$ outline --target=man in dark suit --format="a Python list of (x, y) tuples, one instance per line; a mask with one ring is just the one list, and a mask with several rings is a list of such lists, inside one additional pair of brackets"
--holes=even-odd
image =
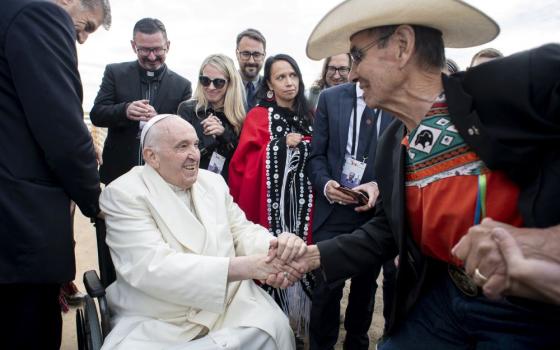
[(103, 183), (107, 184), (128, 171), (134, 166), (143, 164), (139, 141), (139, 136), (142, 128), (146, 121), (158, 114), (176, 114), (179, 103), (190, 98), (192, 93), (191, 82), (169, 69), (165, 63), (166, 56), (170, 46), (165, 27), (160, 20), (149, 18), (144, 18), (137, 22), (133, 30), (132, 50), (137, 54), (137, 61), (112, 64), (107, 64), (101, 86), (90, 114), (91, 121), (95, 126), (109, 128), (103, 151), (103, 162), (100, 168), (100, 176)]
[(0, 335), (1, 347), (7, 349), (56, 349), (60, 347), (62, 323), (58, 298), (61, 284), (74, 279), (75, 265), (70, 213), (70, 200), (75, 201), (85, 215), (94, 217), (99, 213), (98, 199), (100, 188), (95, 155), (91, 137), (83, 121), (81, 80), (77, 69), (76, 39), (82, 43), (101, 25), (110, 26), (110, 4), (104, 0), (79, 1), (61, 0), (56, 2), (31, 0), (7, 0), (2, 3), (0, 49), (0, 201), (0, 308), (4, 315)]
[[(393, 119), (389, 113), (368, 108), (363, 100), (362, 91), (353, 83), (347, 83), (323, 90), (319, 98), (314, 124), (312, 150), (308, 172), (315, 191), (313, 226), (313, 239), (315, 243), (330, 239), (340, 234), (350, 232), (364, 224), (373, 215), (371, 206), (359, 206), (354, 199), (339, 189), (341, 182), (349, 183), (342, 178), (349, 175), (356, 184), (347, 186), (358, 190), (371, 188), (370, 199), (373, 203), (378, 192), (373, 165), (376, 157), (377, 139)], [(344, 322), (347, 333), (344, 343), (345, 349), (368, 349), (369, 339), (367, 334), (372, 320), (379, 269), (352, 277), (349, 299)], [(310, 326), (310, 349), (322, 350), (333, 349), (337, 341), (340, 321), (340, 305), (344, 284), (343, 280), (335, 285), (328, 286), (319, 276), (313, 293)], [(350, 158), (363, 164), (365, 168), (346, 169), (347, 174), (343, 174), (343, 168), (353, 166), (346, 160)]]
[(238, 34), (236, 41), (236, 56), (239, 66), (239, 72), (242, 78), (246, 93), (246, 108), (247, 112), (257, 104), (256, 94), (262, 78), (260, 74), (266, 55), (266, 40), (260, 31), (250, 28)]
[[(505, 273), (505, 263), (488, 227), (500, 225), (523, 226), (513, 237), (521, 243), (522, 253), (529, 258), (544, 259), (555, 247), (526, 239), (534, 233), (553, 232), (560, 227), (560, 157), (558, 150), (560, 131), (558, 87), (560, 83), (560, 45), (548, 45), (477, 66), (464, 73), (448, 77), (440, 73), (445, 60), (444, 47), (476, 46), (494, 39), (500, 31), (497, 24), (483, 13), (460, 1), (417, 1), (351, 0), (327, 14), (311, 35), (307, 48), (308, 56), (318, 59), (349, 48), (355, 62), (349, 79), (360, 82), (367, 105), (392, 111), (399, 121), (389, 126), (379, 144), (375, 167), (380, 194), (374, 218), (352, 233), (310, 247), (306, 256), (311, 268), (321, 265), (323, 274), (329, 283), (377, 268), (382, 262), (399, 253), (395, 299), (386, 339), (379, 349), (471, 349), (475, 348), (550, 349), (559, 347), (560, 310), (558, 306), (529, 299), (514, 289), (505, 290), (506, 299), (490, 300), (479, 287)], [(471, 244), (460, 249), (452, 249), (468, 231)], [(464, 264), (455, 256), (468, 257)], [(476, 247), (475, 254), (464, 253)]]

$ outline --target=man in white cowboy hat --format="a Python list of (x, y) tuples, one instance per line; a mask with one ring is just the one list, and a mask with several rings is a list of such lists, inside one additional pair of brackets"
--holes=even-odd
[[(398, 252), (399, 260), (395, 299), (383, 349), (559, 348), (560, 308), (531, 299), (535, 296), (517, 288), (508, 289), (506, 266), (492, 237), (492, 230), (498, 226), (509, 227), (526, 255), (543, 259), (555, 245), (536, 246), (534, 236), (551, 237), (560, 226), (560, 155), (557, 148), (560, 143), (560, 45), (548, 45), (484, 64), (452, 77), (442, 75), (441, 70), (445, 62), (444, 47), (469, 47), (485, 43), (498, 36), (499, 28), (492, 19), (469, 5), (457, 0), (350, 0), (342, 3), (326, 15), (315, 28), (308, 41), (307, 55), (315, 60), (349, 50), (354, 60), (349, 79), (360, 83), (368, 107), (384, 109), (394, 114), (398, 120), (387, 128), (378, 145), (376, 171), (380, 194), (374, 218), (355, 232), (308, 247), (306, 258), (311, 268), (322, 267), (324, 278), (331, 283), (370, 270)], [(490, 300), (479, 288), (487, 283), (501, 284), (506, 299)]]

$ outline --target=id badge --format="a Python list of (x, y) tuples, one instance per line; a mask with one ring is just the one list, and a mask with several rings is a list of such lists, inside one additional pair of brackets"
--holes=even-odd
[(343, 167), (342, 173), (340, 181), (340, 184), (349, 188), (353, 188), (359, 185), (363, 176), (366, 167), (366, 163), (357, 160), (347, 156), (345, 163)]
[(209, 163), (208, 170), (218, 174), (221, 174), (222, 171), (225, 163), (226, 159), (225, 157), (216, 152), (213, 152)]

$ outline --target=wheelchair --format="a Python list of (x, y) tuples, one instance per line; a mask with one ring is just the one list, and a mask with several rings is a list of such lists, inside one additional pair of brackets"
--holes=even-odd
[[(78, 308), (76, 312), (76, 324), (78, 347), (79, 350), (99, 350), (111, 329), (110, 321), (111, 315), (105, 295), (105, 288), (113, 282), (116, 278), (115, 270), (110, 255), (109, 249), (105, 242), (106, 232), (106, 228), (104, 220), (100, 219), (95, 219), (94, 223), (96, 230), (96, 237), (100, 277), (95, 270), (86, 271), (83, 276), (83, 282), (87, 292), (82, 307)], [(99, 307), (99, 315), (97, 310), (96, 303)]]

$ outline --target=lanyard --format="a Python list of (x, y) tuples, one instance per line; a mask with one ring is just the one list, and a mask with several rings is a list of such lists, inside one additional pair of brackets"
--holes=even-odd
[[(353, 122), (352, 139), (351, 154), (352, 158), (356, 160), (357, 152), (357, 127), (358, 129), (357, 122), (357, 95), (354, 99)], [(367, 143), (364, 149), (364, 153), (363, 160), (364, 162), (368, 157), (369, 149), (373, 136), (367, 138)], [(375, 109), (375, 116), (373, 120), (373, 125), (376, 129), (376, 133), (375, 137), (377, 137), (377, 125), (379, 118), (381, 114), (381, 109)], [(365, 106), (364, 111), (369, 107)], [(362, 117), (363, 119), (363, 112)]]
[(478, 177), (478, 189), (476, 205), (474, 221), (474, 225), (478, 225), (482, 219), (482, 218), (486, 217), (486, 201), (487, 183), (487, 179), (485, 174), (480, 174)]

